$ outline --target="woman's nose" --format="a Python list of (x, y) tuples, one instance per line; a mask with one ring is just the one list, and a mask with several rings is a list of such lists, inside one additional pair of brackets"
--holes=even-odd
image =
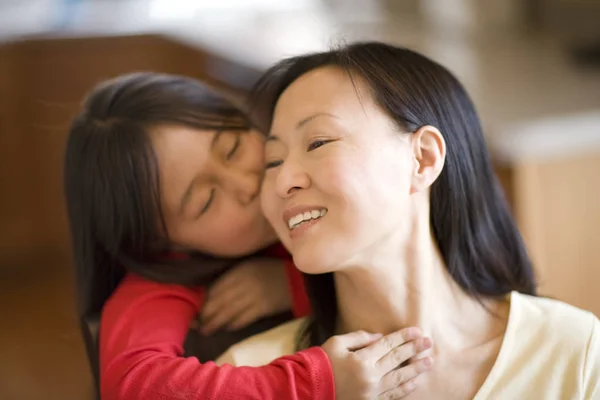
[(278, 168), (275, 186), (276, 194), (282, 198), (287, 198), (294, 194), (297, 191), (301, 189), (306, 189), (310, 184), (310, 179), (303, 166), (292, 157), (288, 157)]

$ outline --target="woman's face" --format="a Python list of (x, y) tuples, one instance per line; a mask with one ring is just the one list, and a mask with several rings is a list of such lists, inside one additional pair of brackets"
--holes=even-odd
[(260, 207), (259, 194), (264, 162), (264, 140), (257, 132), (213, 131), (201, 131), (184, 126), (164, 125), (155, 128), (150, 135), (158, 160), (161, 188), (162, 209), (169, 237), (175, 249), (203, 251), (217, 256), (230, 257), (246, 255), (265, 247), (276, 240), (275, 233), (263, 215)]
[(373, 264), (372, 255), (377, 254), (376, 248), (390, 241), (397, 242), (409, 229), (411, 178), (414, 168), (410, 135), (401, 133), (392, 121), (374, 102), (366, 85), (358, 77), (352, 82), (347, 73), (331, 66), (314, 70), (300, 77), (286, 89), (279, 99), (275, 109), (271, 132), (267, 140), (265, 161), (267, 168), (262, 189), (262, 208), (284, 244), (290, 251), (298, 268), (307, 273), (325, 273), (356, 265)]

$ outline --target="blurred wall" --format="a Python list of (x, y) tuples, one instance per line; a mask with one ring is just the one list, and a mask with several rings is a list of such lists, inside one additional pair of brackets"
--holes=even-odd
[[(161, 36), (142, 35), (136, 36), (74, 38), (33, 38), (4, 45), (0, 49), (0, 158), (0, 268), (43, 267), (45, 259), (70, 256), (69, 241), (62, 190), (62, 162), (64, 145), (69, 123), (85, 93), (103, 79), (134, 71), (150, 70), (191, 76), (228, 90), (240, 99), (260, 72), (218, 57), (211, 53)], [(598, 276), (596, 249), (599, 236), (594, 234), (600, 222), (600, 194), (596, 178), (600, 149), (600, 135), (596, 135), (598, 114), (592, 112), (583, 126), (576, 115), (572, 122), (566, 121), (568, 131), (578, 124), (582, 127), (566, 136), (554, 120), (534, 135), (496, 136), (510, 145), (505, 152), (507, 158), (496, 164), (496, 168), (530, 252), (541, 276), (541, 293), (558, 298), (600, 314), (600, 296), (595, 289)], [(576, 151), (568, 149), (581, 141), (575, 135), (586, 133), (590, 145)], [(543, 154), (545, 149), (557, 148), (555, 154)], [(527, 153), (538, 148), (542, 150), (539, 155)], [(492, 149), (492, 156), (502, 155), (496, 150)], [(496, 96), (499, 91), (489, 90)], [(536, 108), (533, 103), (526, 108)]]
[[(69, 124), (86, 92), (102, 80), (133, 71), (147, 70), (191, 76), (231, 91), (235, 95), (246, 89), (244, 82), (251, 85), (258, 72), (228, 62), (215, 56), (160, 36), (143, 35), (139, 36), (80, 38), (33, 38), (0, 45), (0, 267), (6, 268), (27, 266), (51, 257), (69, 255), (69, 239), (62, 190), (62, 169), (64, 145)], [(236, 76), (235, 87), (222, 81), (232, 75)]]

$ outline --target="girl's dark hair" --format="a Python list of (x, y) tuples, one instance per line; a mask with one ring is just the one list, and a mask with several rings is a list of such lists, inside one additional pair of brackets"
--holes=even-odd
[(64, 187), (73, 248), (80, 318), (98, 313), (127, 270), (157, 281), (186, 284), (201, 284), (212, 280), (231, 265), (235, 260), (223, 260), (196, 253), (187, 261), (161, 260), (159, 255), (168, 249), (168, 238), (160, 205), (160, 187), (157, 162), (147, 131), (157, 124), (177, 124), (204, 130), (248, 130), (250, 125), (244, 113), (206, 86), (190, 78), (152, 73), (136, 73), (105, 82), (94, 89), (85, 100), (82, 111), (75, 117), (68, 135), (64, 168)]
[[(358, 76), (366, 82), (376, 103), (404, 131), (413, 132), (426, 125), (436, 126), (443, 133), (447, 146), (447, 154), (443, 170), (431, 188), (431, 225), (434, 237), (449, 272), (455, 281), (469, 294), (478, 298), (503, 296), (513, 290), (532, 295), (536, 293), (536, 283), (532, 266), (519, 232), (514, 222), (492, 167), (477, 114), (473, 104), (462, 85), (445, 67), (413, 51), (377, 42), (348, 44), (336, 50), (289, 58), (270, 68), (257, 84), (251, 97), (256, 121), (262, 129), (269, 130), (276, 103), (281, 95), (296, 79), (312, 70), (328, 66), (337, 67), (347, 72), (352, 80)], [(304, 340), (311, 345), (319, 345), (334, 334), (338, 311), (333, 273), (305, 276), (307, 289), (313, 308), (313, 315), (304, 334)]]

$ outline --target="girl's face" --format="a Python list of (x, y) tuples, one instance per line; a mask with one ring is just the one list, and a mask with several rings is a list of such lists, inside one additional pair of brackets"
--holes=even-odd
[(164, 125), (155, 128), (151, 134), (151, 140), (158, 159), (162, 208), (168, 234), (175, 249), (199, 251), (222, 257), (235, 257), (250, 254), (276, 241), (275, 233), (263, 215), (260, 206), (259, 193), (264, 167), (264, 140), (258, 132), (212, 131), (202, 131), (184, 126)]
[(388, 243), (401, 243), (406, 240), (410, 226), (410, 199), (415, 166), (410, 135), (400, 133), (396, 125), (375, 103), (367, 86), (358, 78), (352, 81), (346, 72), (330, 67), (315, 69), (300, 77), (285, 90), (277, 102), (270, 134), (267, 139), (265, 160), (267, 168), (262, 189), (262, 208), (284, 244), (290, 251), (298, 268), (307, 273), (320, 273), (329, 272), (361, 263), (373, 263), (370, 255), (382, 253), (375, 250)]

